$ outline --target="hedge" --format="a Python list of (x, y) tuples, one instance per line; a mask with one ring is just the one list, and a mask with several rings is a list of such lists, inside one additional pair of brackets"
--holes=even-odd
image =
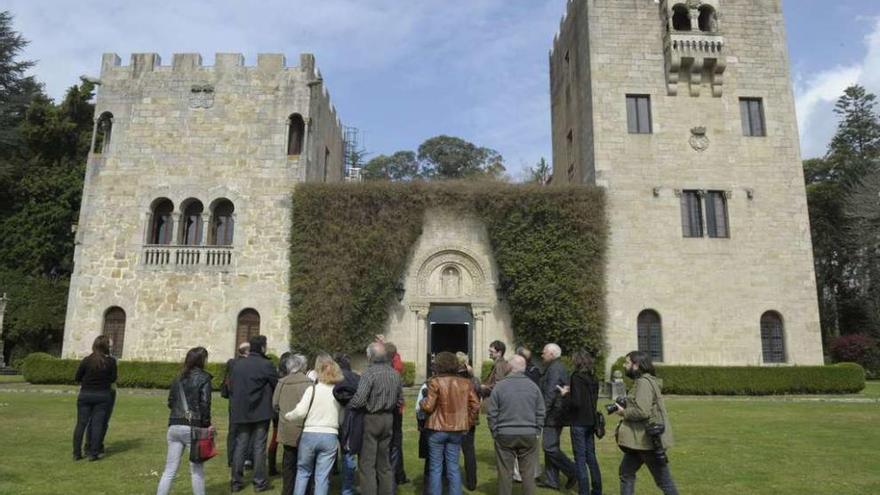
[(415, 381), (415, 363), (410, 361), (404, 361), (403, 364), (404, 367), (402, 377), (402, 382), (404, 387), (412, 387)]
[[(181, 363), (132, 361), (125, 360), (118, 362), (118, 373), (117, 386), (129, 388), (150, 388), (167, 389), (181, 370)], [(75, 384), (74, 379), (80, 360), (72, 359), (59, 359), (44, 353), (32, 353), (26, 357), (21, 371), (26, 381), (36, 384)], [(226, 363), (208, 363), (205, 370), (213, 376), (212, 385), (215, 390), (219, 388), (223, 378)]]
[(558, 342), (564, 349), (587, 348), (601, 356), (604, 352), (604, 262), (607, 233), (604, 192), (599, 188), (569, 185), (549, 187), (507, 184), (493, 181), (462, 181), (418, 182), (403, 183), (378, 182), (333, 184), (313, 183), (299, 184), (293, 194), (290, 257), (291, 345), (312, 354), (324, 350), (358, 352), (383, 331), (395, 298), (395, 288), (405, 271), (414, 245), (421, 234), (425, 211), (434, 208), (476, 216), (485, 222), (506, 302), (509, 307), (516, 342), (537, 348), (549, 341)]
[(662, 379), (664, 393), (686, 395), (765, 395), (788, 394), (835, 394), (860, 392), (865, 386), (865, 370), (856, 363), (841, 363), (828, 366), (730, 367), (658, 365), (656, 369), (658, 378)]

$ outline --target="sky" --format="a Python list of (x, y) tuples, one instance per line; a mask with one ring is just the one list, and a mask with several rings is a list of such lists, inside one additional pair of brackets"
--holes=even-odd
[[(127, 65), (131, 52), (157, 52), (168, 65), (174, 52), (201, 52), (204, 66), (213, 64), (214, 52), (243, 52), (247, 65), (255, 65), (257, 52), (286, 53), (289, 65), (297, 65), (299, 52), (313, 53), (344, 124), (359, 128), (369, 156), (416, 149), (425, 139), (441, 134), (454, 135), (497, 150), (506, 158), (509, 173), (515, 178), (541, 158), (551, 159), (548, 53), (567, 0), (261, 0), (255, 3), (236, 0), (77, 0), (5, 0), (1, 7), (14, 13), (14, 28), (31, 41), (22, 58), (38, 61), (32, 72), (44, 84), (50, 96), (59, 99), (81, 74), (99, 75), (102, 52), (117, 52)], [(837, 123), (832, 107), (846, 86), (857, 82), (880, 95), (880, 0), (783, 0), (803, 157), (823, 156)]]

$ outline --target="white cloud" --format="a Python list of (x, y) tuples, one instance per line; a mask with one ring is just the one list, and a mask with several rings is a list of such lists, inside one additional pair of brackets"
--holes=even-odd
[(847, 87), (857, 83), (866, 87), (869, 92), (880, 93), (880, 18), (873, 20), (873, 30), (865, 39), (867, 51), (862, 61), (852, 66), (839, 66), (819, 73), (807, 78), (801, 77), (796, 78), (795, 91), (797, 114), (800, 133), (802, 154), (804, 158), (812, 158), (824, 155), (830, 140), (836, 130), (838, 121), (833, 111), (835, 103)]

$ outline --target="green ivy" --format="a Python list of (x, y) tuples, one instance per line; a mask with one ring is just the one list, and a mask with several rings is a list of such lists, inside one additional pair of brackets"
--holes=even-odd
[(425, 210), (439, 207), (456, 212), (476, 214), (487, 224), (490, 242), (511, 313), (516, 342), (538, 349), (551, 340), (561, 345), (565, 353), (584, 347), (604, 358), (604, 261), (607, 231), (603, 193), (598, 187), (513, 185), (492, 181), (334, 184), (302, 184), (294, 191), (291, 239), (291, 344), (310, 353), (325, 349), (358, 352), (384, 329), (396, 284), (404, 273), (413, 247), (421, 233)]

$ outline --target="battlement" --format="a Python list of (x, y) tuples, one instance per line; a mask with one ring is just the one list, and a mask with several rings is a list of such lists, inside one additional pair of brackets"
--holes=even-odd
[(203, 65), (203, 59), (200, 53), (176, 53), (172, 55), (172, 65), (162, 65), (160, 56), (156, 53), (135, 53), (131, 54), (129, 65), (122, 65), (120, 56), (115, 53), (105, 53), (102, 58), (102, 65), (101, 72), (102, 76), (124, 74), (132, 78), (141, 77), (145, 74), (155, 72), (164, 73), (211, 72), (219, 73), (252, 70), (258, 70), (265, 73), (280, 73), (286, 71), (296, 71), (310, 75), (312, 79), (317, 80), (321, 78), (320, 73), (316, 68), (314, 55), (307, 53), (300, 54), (299, 66), (288, 67), (285, 55), (276, 53), (261, 53), (257, 55), (257, 64), (253, 66), (245, 66), (245, 56), (240, 53), (215, 53), (215, 65)]

